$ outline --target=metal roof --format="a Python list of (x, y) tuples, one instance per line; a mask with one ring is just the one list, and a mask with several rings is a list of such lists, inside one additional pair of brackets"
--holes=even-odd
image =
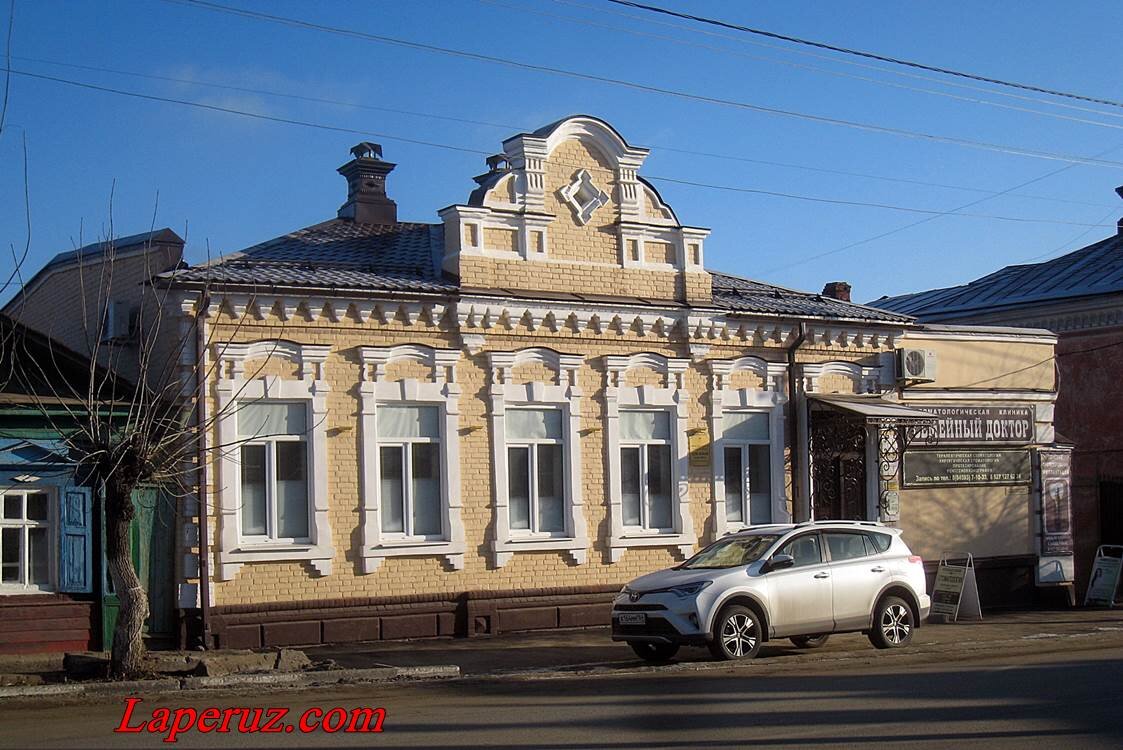
[(912, 315), (925, 320), (949, 319), (977, 313), (1043, 302), (1108, 294), (1123, 293), (1123, 232), (1060, 257), (1037, 264), (1011, 265), (964, 285), (878, 299), (869, 304), (890, 311)]
[[(462, 289), (458, 280), (442, 273), (443, 226), (420, 223), (362, 224), (335, 218), (279, 237), (198, 266), (167, 272), (160, 277), (168, 282), (264, 288), (305, 288), (360, 292), (388, 291), (427, 294), (479, 293), (484, 290)], [(910, 316), (712, 271), (713, 307), (733, 313), (899, 324), (911, 323)], [(603, 296), (594, 301), (609, 303), (626, 299), (621, 295)], [(509, 296), (528, 296), (533, 293), (498, 290)], [(535, 297), (555, 298), (560, 295), (544, 293)], [(589, 295), (580, 295), (582, 301), (590, 301)], [(650, 299), (638, 303), (655, 304)]]

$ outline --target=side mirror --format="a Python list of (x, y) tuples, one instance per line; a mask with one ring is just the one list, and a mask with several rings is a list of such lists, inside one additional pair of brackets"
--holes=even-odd
[(777, 554), (772, 556), (767, 563), (765, 572), (793, 567), (795, 562), (793, 556), (786, 554)]

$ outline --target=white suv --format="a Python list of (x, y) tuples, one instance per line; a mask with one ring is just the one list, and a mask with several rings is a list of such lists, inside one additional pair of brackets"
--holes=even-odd
[(826, 521), (794, 525), (765, 526), (725, 536), (676, 567), (643, 576), (628, 583), (615, 599), (612, 614), (612, 640), (627, 642), (639, 656), (652, 661), (669, 660), (682, 645), (705, 645), (720, 659), (752, 658), (765, 640), (787, 637), (799, 648), (820, 647), (832, 633), (863, 632), (877, 648), (905, 647), (930, 611), (922, 559), (912, 554), (896, 529), (869, 522)]

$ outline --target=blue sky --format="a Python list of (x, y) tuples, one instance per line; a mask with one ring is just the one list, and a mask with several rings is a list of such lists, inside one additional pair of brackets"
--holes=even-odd
[[(987, 196), (980, 192), (761, 164), (771, 162), (999, 192), (1065, 167), (1066, 163), (874, 133), (697, 102), (246, 19), (157, 0), (16, 0), (12, 68), (115, 88), (490, 152), (508, 135), (581, 111), (607, 119), (632, 143), (653, 149), (642, 175), (835, 199), (945, 211)], [(595, 0), (438, 0), (300, 3), (227, 0), (228, 4), (378, 34), (783, 109), (1038, 151), (1123, 160), (1123, 109), (1024, 94), (1028, 99), (1011, 98), (1012, 89), (952, 87), (953, 79), (866, 63), (825, 52), (653, 16)], [(13, 76), (5, 130), (0, 137), (0, 235), (7, 268), (26, 242), (21, 151), (26, 135), (31, 212), (30, 273), (59, 251), (103, 237), (110, 220), (117, 235), (168, 225), (187, 237), (189, 260), (226, 253), (333, 216), (346, 191), (336, 170), (360, 135), (266, 122)], [(968, 212), (1059, 222), (1042, 223), (947, 215), (843, 251), (848, 246), (914, 223), (927, 216), (873, 207), (845, 206), (655, 182), (684, 223), (712, 228), (706, 259), (709, 267), (815, 292), (830, 280), (850, 280), (857, 300), (959, 283), (1006, 265), (1079, 247), (1111, 234), (1123, 207), (1112, 188), (1123, 183), (1123, 168), (1077, 165), (1016, 192), (973, 205)], [(1123, 4), (1116, 2), (1042, 2), (681, 2), (661, 0), (658, 4), (797, 36), (1056, 89), (1121, 100)], [(435, 221), (438, 208), (466, 200), (484, 156), (372, 137), (398, 166), (388, 185), (403, 220)], [(362, 106), (319, 103), (59, 66), (31, 58), (336, 100)], [(382, 107), (500, 125), (470, 124), (368, 108)], [(1026, 112), (950, 97), (946, 94), (1032, 110)], [(725, 155), (720, 159), (665, 150), (661, 147)]]

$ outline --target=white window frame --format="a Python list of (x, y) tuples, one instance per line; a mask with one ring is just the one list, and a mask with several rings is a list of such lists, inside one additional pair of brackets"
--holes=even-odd
[[(453, 570), (463, 570), (466, 545), (461, 513), (459, 442), (459, 399), (461, 391), (454, 372), (461, 353), (455, 349), (437, 349), (422, 345), (407, 344), (393, 347), (358, 347), (362, 370), (360, 386), (361, 410), (361, 557), (363, 574), (373, 574), (387, 557), (441, 556)], [(397, 405), (438, 406), (440, 417), (441, 515), (442, 538), (408, 536), (397, 532), (383, 533), (379, 447), (386, 445), (402, 445), (402, 440), (396, 437), (380, 443), (377, 427), (379, 405)], [(414, 378), (392, 381), (386, 380), (387, 365), (404, 360), (420, 362), (430, 369), (429, 379), (424, 382)]]
[[(540, 494), (539, 487), (540, 469), (539, 446), (555, 446), (561, 449), (563, 465), (566, 460), (567, 451), (564, 437), (552, 438), (513, 438), (507, 437), (506, 454), (509, 463), (512, 449), (527, 451), (528, 471), (528, 521), (531, 527), (527, 529), (510, 528), (511, 537), (529, 537), (548, 538), (569, 536), (566, 529), (551, 531), (537, 528), (540, 515)], [(534, 411), (553, 411), (564, 417), (563, 409), (555, 408), (543, 409), (539, 407)], [(563, 468), (563, 505), (565, 501), (565, 488), (568, 481)], [(506, 412), (519, 411), (517, 407)], [(510, 490), (508, 485), (508, 502)]]
[[(242, 528), (242, 513), (238, 514), (239, 542), (246, 545), (297, 545), (310, 544), (312, 539), (311, 493), (310, 468), (312, 461), (308, 431), (301, 435), (283, 434), (273, 434), (251, 437), (239, 436), (236, 448), (230, 445), (227, 450), (236, 450), (240, 470), (242, 449), (247, 446), (265, 446), (266, 535), (246, 534)], [(278, 524), (276, 456), (276, 444), (283, 442), (296, 442), (304, 444), (305, 466), (306, 503), (308, 507), (308, 535), (304, 537), (282, 537), (277, 534)], [(307, 401), (289, 401), (278, 399), (257, 400), (241, 398), (234, 402), (235, 418), (240, 419), (243, 408), (249, 404), (261, 403), (294, 404), (305, 409), (305, 425), (313, 424)], [(239, 472), (238, 493), (238, 508), (243, 507), (241, 474)]]
[[(261, 340), (249, 343), (225, 343), (215, 345), (216, 366), (217, 433), (219, 452), (216, 481), (219, 530), (217, 578), (222, 581), (234, 579), (244, 563), (291, 561), (307, 561), (320, 576), (330, 575), (335, 553), (328, 514), (327, 453), (327, 395), (330, 389), (324, 375), (324, 364), (330, 350), (329, 345), (307, 345), (281, 340)], [(305, 541), (243, 539), (240, 535), (240, 443), (237, 427), (238, 402), (269, 400), (306, 403), (308, 407), (308, 487), (310, 512), (309, 539)], [(245, 364), (246, 360), (273, 357), (285, 359), (299, 365), (298, 379), (282, 378), (272, 375), (247, 379)]]
[[(431, 542), (444, 542), (447, 538), (445, 514), (441, 512), (442, 530), (436, 534), (414, 534), (412, 528), (414, 503), (412, 481), (413, 454), (412, 446), (417, 444), (438, 445), (438, 455), (443, 454), (444, 434), (438, 434), (437, 438), (425, 437), (398, 437), (388, 438), (380, 437), (376, 435), (375, 460), (378, 471), (379, 517), (379, 528), (382, 539), (386, 541), (423, 544)], [(381, 466), (381, 453), (384, 448), (397, 448), (402, 455), (403, 532), (387, 531), (382, 528)], [(376, 427), (380, 407), (391, 406), (399, 407), (436, 408), (440, 413), (440, 408), (433, 404), (401, 401), (382, 401), (375, 404)], [(445, 504), (444, 488), (439, 499), (442, 510)], [(438, 422), (444, 421), (438, 417)]]
[[(58, 497), (55, 488), (44, 486), (15, 486), (0, 489), (0, 504), (4, 495), (19, 495), (24, 498), (22, 502), (23, 518), (18, 520), (4, 518), (0, 515), (0, 529), (21, 529), (19, 570), (22, 583), (0, 583), (0, 594), (37, 594), (58, 591), (58, 532), (57, 511)], [(43, 528), (47, 530), (48, 550), (48, 582), (44, 584), (29, 584), (26, 579), (30, 576), (29, 541), (31, 528)], [(47, 521), (27, 520), (27, 495), (44, 494), (47, 498)]]
[[(618, 562), (628, 548), (657, 547), (676, 547), (683, 557), (692, 554), (697, 540), (694, 531), (689, 499), (687, 427), (690, 394), (685, 387), (684, 378), (690, 360), (683, 358), (669, 358), (653, 353), (640, 353), (629, 356), (612, 355), (606, 356), (606, 431), (610, 518), (609, 563)], [(675, 526), (669, 533), (624, 527), (622, 506), (620, 412), (632, 408), (643, 410), (665, 409), (670, 414), (672, 482), (672, 520)], [(658, 387), (649, 385), (634, 387), (625, 386), (627, 372), (638, 367), (650, 368), (663, 376), (663, 385)]]
[[(763, 443), (759, 441), (727, 440), (724, 436), (724, 413), (729, 412), (761, 412), (769, 414), (770, 473), (771, 485), (771, 523), (789, 523), (791, 518), (788, 506), (784, 466), (784, 457), (786, 444), (784, 410), (787, 400), (787, 367), (785, 363), (769, 362), (756, 356), (747, 356), (735, 359), (707, 361), (711, 376), (710, 407), (710, 428), (713, 447), (714, 539), (750, 527), (749, 512), (748, 480), (744, 478), (743, 512), (741, 522), (730, 522), (726, 517), (725, 492), (725, 447), (740, 446)], [(760, 377), (764, 385), (763, 389), (734, 389), (731, 384), (731, 375), (739, 371), (750, 371)], [(747, 465), (743, 459), (743, 471), (747, 476)]]
[[(624, 525), (625, 534), (674, 534), (674, 527), (655, 527), (650, 524), (651, 508), (651, 498), (649, 492), (649, 480), (650, 463), (648, 446), (668, 447), (668, 457), (673, 456), (673, 442), (670, 433), (666, 439), (630, 439), (621, 438), (619, 448), (620, 453), (618, 457), (621, 469), (621, 482), (623, 478), (623, 469), (622, 452), (627, 449), (637, 449), (639, 457), (640, 525)], [(629, 409), (621, 410), (621, 413), (634, 412), (650, 412), (668, 415), (668, 432), (671, 432), (671, 416), (666, 409)], [(674, 491), (674, 477), (673, 459), (669, 462), (671, 471), (671, 485), (668, 489)], [(671, 502), (673, 512), (673, 498)]]
[[(533, 347), (511, 352), (488, 352), (491, 375), (490, 387), (495, 537), (492, 544), (494, 565), (501, 567), (508, 562), (513, 553), (531, 551), (562, 551), (577, 565), (586, 563), (589, 541), (582, 492), (580, 426), (582, 391), (577, 382), (577, 373), (585, 359), (580, 355), (560, 354), (547, 348)], [(526, 441), (508, 441), (506, 437), (506, 418), (507, 408), (556, 408), (562, 412), (563, 436), (562, 443), (565, 490), (565, 532), (558, 534), (534, 534), (510, 528), (507, 448), (511, 445), (524, 445)], [(513, 368), (525, 363), (539, 363), (555, 371), (554, 383), (532, 382), (518, 384), (509, 382)]]

